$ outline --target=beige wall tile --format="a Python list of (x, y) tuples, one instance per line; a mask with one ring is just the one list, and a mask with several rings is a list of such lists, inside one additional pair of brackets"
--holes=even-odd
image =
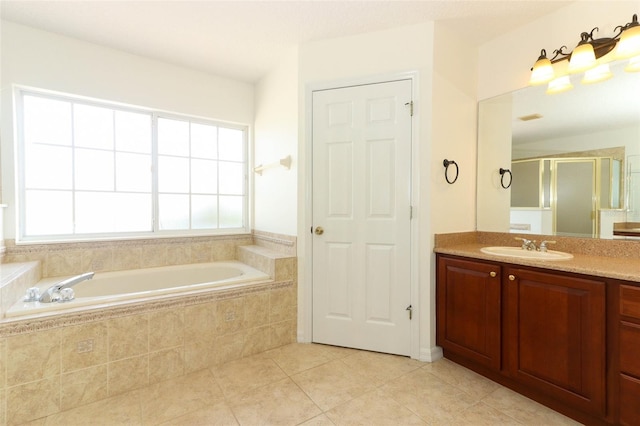
[(213, 340), (199, 340), (195, 341), (190, 341), (185, 343), (184, 348), (184, 365), (185, 373), (189, 373), (201, 370), (209, 367), (215, 363), (216, 355), (216, 350), (212, 341)]
[(296, 318), (297, 312), (297, 308), (296, 291), (294, 286), (274, 289), (270, 291), (270, 321), (273, 323)]
[(247, 329), (265, 325), (269, 323), (270, 317), (269, 313), (270, 313), (269, 305), (270, 295), (268, 291), (264, 291), (262, 292), (250, 294), (244, 297), (244, 317), (245, 323), (243, 327)]
[(244, 325), (244, 297), (240, 297), (238, 298), (227, 299), (218, 301), (216, 316), (216, 329), (218, 335), (222, 335), (236, 332), (241, 330)]
[(233, 241), (218, 240), (212, 243), (212, 260), (215, 261), (233, 260), (236, 259), (236, 245), (242, 245), (241, 240)]
[(202, 263), (211, 262), (213, 258), (212, 252), (212, 243), (207, 242), (192, 244), (190, 252), (191, 258), (191, 263)]
[(11, 355), (7, 357), (7, 386), (12, 386), (58, 375), (60, 372), (60, 328), (46, 331), (14, 336), (7, 338), (6, 352)]
[(113, 270), (113, 250), (110, 248), (95, 248), (93, 249), (88, 249), (83, 251), (81, 256), (82, 272), (92, 271), (99, 272)]
[(67, 410), (73, 408), (103, 399), (108, 396), (108, 384), (107, 364), (101, 365), (80, 370), (61, 375), (61, 410)]
[(185, 322), (184, 333), (185, 343), (207, 340), (210, 341), (216, 333), (216, 322), (217, 302), (209, 302), (209, 303), (187, 306), (184, 309), (184, 324)]
[(62, 372), (68, 372), (106, 363), (108, 360), (108, 329), (107, 324), (104, 320), (103, 322), (83, 324), (82, 325), (66, 327), (62, 329), (62, 354), (61, 358)]
[(296, 342), (296, 336), (297, 332), (296, 327), (296, 320), (289, 320), (277, 323), (271, 324), (270, 328), (271, 334), (270, 342), (272, 348), (274, 348)]
[(271, 329), (269, 325), (265, 325), (267, 326), (253, 328), (245, 331), (244, 336), (244, 343), (242, 353), (244, 357), (257, 354), (268, 350), (272, 348), (271, 343)]
[(182, 346), (178, 347), (156, 352), (150, 353), (149, 358), (149, 383), (151, 384), (172, 378), (178, 377), (183, 375), (185, 371), (184, 364), (184, 350)]
[(275, 260), (275, 281), (282, 281), (293, 280), (296, 278), (297, 270), (296, 272), (297, 258), (281, 258)]
[(0, 389), (0, 424), (2, 425), (6, 425), (6, 399), (7, 391), (4, 389)]
[(156, 244), (143, 247), (141, 261), (141, 268), (167, 266), (167, 244)]
[(238, 333), (230, 334), (223, 336), (215, 337), (213, 344), (213, 357), (214, 357), (212, 365), (217, 365), (241, 358), (244, 345), (244, 335), (243, 331)]
[(148, 353), (148, 315), (137, 315), (108, 320), (108, 329), (109, 361), (113, 361), (134, 356)]
[(59, 251), (53, 251), (48, 253), (46, 257), (46, 264), (43, 269), (46, 271), (45, 276), (50, 277), (80, 274), (82, 271), (82, 251), (78, 250), (61, 250)]
[(191, 259), (191, 253), (190, 244), (182, 243), (178, 243), (174, 244), (169, 244), (167, 247), (167, 265), (175, 265), (186, 264), (190, 263)]
[(142, 247), (130, 247), (117, 247), (113, 249), (113, 270), (121, 270), (136, 269), (141, 267)]
[(6, 416), (7, 425), (16, 425), (56, 413), (60, 410), (60, 377), (56, 376), (42, 380), (33, 382), (18, 386), (12, 387), (7, 389)]
[(148, 376), (149, 358), (147, 354), (140, 356), (126, 359), (109, 363), (108, 366), (108, 390), (109, 396), (112, 396), (142, 387), (148, 385)]
[(7, 367), (6, 338), (0, 338), (0, 389), (4, 389), (6, 386), (6, 369)]
[(149, 351), (154, 351), (183, 345), (184, 341), (184, 308), (171, 309), (153, 312), (149, 314)]

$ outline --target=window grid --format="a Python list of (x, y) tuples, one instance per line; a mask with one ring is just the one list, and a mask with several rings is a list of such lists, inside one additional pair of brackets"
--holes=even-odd
[[(210, 234), (227, 233), (231, 230), (246, 232), (247, 187), (247, 162), (246, 158), (247, 128), (208, 120), (117, 105), (102, 101), (90, 101), (70, 96), (19, 89), (17, 106), (19, 167), (18, 172), (19, 240), (70, 240), (133, 236)], [(28, 184), (30, 169), (35, 167), (29, 153), (44, 146), (64, 149), (66, 145), (58, 140), (27, 141), (25, 135), (29, 132), (27, 120), (34, 121), (33, 117), (26, 117), (25, 100), (32, 98), (59, 101), (69, 104), (69, 130), (70, 170), (59, 173), (69, 173), (70, 188), (32, 187)], [(29, 204), (30, 194), (36, 196), (38, 191), (48, 193), (51, 199), (59, 200), (55, 193), (71, 193), (70, 232), (28, 230), (34, 215)], [(126, 113), (149, 118), (148, 134), (151, 142), (148, 152), (140, 152), (139, 147), (123, 146), (120, 139), (123, 123), (119, 123), (119, 116)], [(159, 120), (187, 123), (187, 149), (185, 155), (165, 154), (159, 150)], [(186, 163), (186, 191), (163, 191), (160, 182), (162, 158), (184, 159)], [(78, 142), (79, 127), (86, 124), (78, 122), (78, 105), (99, 115), (108, 111), (109, 139), (100, 134), (97, 140), (86, 140), (87, 135), (91, 135), (91, 129), (84, 129), (83, 142)], [(151, 200), (147, 214), (150, 226), (146, 229), (126, 230), (136, 221), (117, 223), (124, 217), (136, 212), (131, 204), (114, 205), (114, 200), (149, 195)], [(178, 220), (184, 221), (187, 226), (162, 226), (161, 216), (175, 206), (168, 205), (163, 207), (161, 201), (163, 195), (178, 195), (187, 200), (186, 217), (176, 216)], [(125, 183), (123, 176), (127, 173), (127, 162), (143, 161), (145, 155), (149, 160), (148, 190), (142, 190), (134, 184), (133, 189)], [(215, 128), (215, 159), (194, 153), (194, 125), (210, 130)], [(92, 170), (102, 165), (105, 173), (112, 173), (106, 180), (111, 182), (106, 186), (99, 179), (79, 186), (81, 178), (91, 174), (81, 168), (83, 159), (98, 157), (105, 153), (109, 158), (108, 164), (96, 162), (90, 164)], [(242, 136), (238, 139), (241, 156), (235, 161), (221, 160), (220, 139), (221, 129)], [(195, 187), (198, 162), (206, 166), (215, 165), (215, 186), (207, 189), (205, 184), (196, 192)], [(220, 163), (235, 164), (241, 171), (234, 176), (236, 193), (221, 193), (221, 181), (230, 177), (222, 175)], [(94, 209), (97, 216), (103, 215), (112, 225), (103, 225), (110, 230), (101, 229), (103, 224), (82, 225), (83, 218), (79, 216), (83, 198), (89, 212)], [(233, 226), (225, 226), (221, 219), (221, 201), (230, 196), (235, 197)], [(215, 199), (215, 210), (196, 211), (196, 203), (207, 198), (210, 205)], [(108, 212), (100, 211), (88, 201), (93, 197), (101, 201)], [(53, 215), (64, 208), (56, 204), (51, 206)], [(163, 179), (172, 180), (175, 176), (168, 176), (165, 169)], [(196, 222), (196, 214), (201, 214), (200, 222)], [(109, 147), (99, 146), (106, 140)], [(85, 219), (92, 215), (84, 211)], [(212, 212), (214, 217), (207, 217)]]

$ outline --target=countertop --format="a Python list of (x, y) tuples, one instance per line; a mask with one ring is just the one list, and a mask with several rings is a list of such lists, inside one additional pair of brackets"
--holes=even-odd
[(530, 266), (554, 270), (629, 281), (640, 283), (640, 258), (628, 257), (614, 257), (575, 253), (572, 253), (574, 258), (565, 260), (545, 260), (527, 259), (486, 254), (480, 251), (481, 248), (493, 245), (484, 243), (464, 243), (442, 246), (438, 246), (433, 250), (437, 253), (446, 254), (517, 265)]

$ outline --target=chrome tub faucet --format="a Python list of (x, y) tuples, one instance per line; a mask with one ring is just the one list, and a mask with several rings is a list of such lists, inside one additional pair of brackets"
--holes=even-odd
[(38, 295), (37, 288), (31, 288), (27, 290), (27, 297), (23, 300), (28, 301), (38, 301), (44, 303), (67, 301), (73, 300), (74, 296), (73, 292), (70, 288), (83, 281), (92, 279), (95, 273), (93, 272), (88, 272), (64, 280), (57, 283), (48, 288), (43, 294)]

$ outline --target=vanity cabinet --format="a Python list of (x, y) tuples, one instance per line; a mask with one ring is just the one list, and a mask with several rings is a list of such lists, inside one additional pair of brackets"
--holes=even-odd
[(618, 379), (619, 405), (619, 423), (623, 425), (640, 425), (640, 287), (621, 284), (618, 287), (618, 315), (616, 327), (618, 332), (619, 349), (618, 353), (619, 373)]
[(557, 408), (565, 407), (573, 413), (583, 413), (592, 418), (604, 418), (606, 411), (606, 320), (605, 297), (606, 283), (597, 279), (495, 262), (491, 262), (438, 254), (437, 259), (437, 344), (442, 347), (446, 356), (491, 378)]

